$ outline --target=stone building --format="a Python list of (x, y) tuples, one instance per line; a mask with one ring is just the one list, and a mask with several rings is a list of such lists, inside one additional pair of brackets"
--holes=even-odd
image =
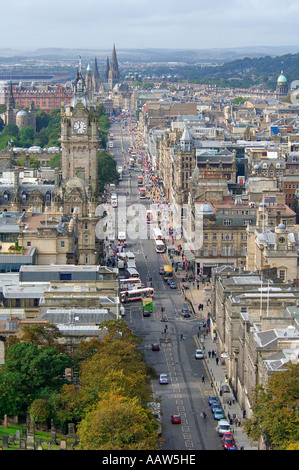
[(279, 100), (281, 100), (287, 97), (289, 93), (289, 89), (287, 80), (284, 74), (283, 75), (283, 71), (281, 71), (281, 73), (277, 80), (276, 93), (276, 98)]
[[(36, 114), (34, 102), (32, 99), (28, 104), (28, 111), (16, 106), (17, 104), (15, 99), (14, 94), (13, 88), (11, 82), (10, 83), (6, 100), (6, 111), (0, 115), (3, 121), (5, 126), (12, 124), (17, 125), (19, 129), (25, 127), (32, 126), (35, 131), (36, 129)], [(26, 105), (21, 107), (23, 108), (27, 107)]]
[[(212, 283), (211, 327), (213, 337), (217, 337), (216, 345), (220, 359), (226, 367), (228, 379), (241, 407), (246, 410), (246, 416), (251, 417), (254, 394), (254, 388), (259, 385), (265, 385), (272, 370), (274, 371), (274, 363), (271, 367), (268, 360), (282, 358), (284, 349), (298, 347), (299, 332), (295, 330), (297, 322), (293, 313), (289, 314), (289, 309), (297, 307), (299, 292), (291, 291), (286, 285), (262, 278), (256, 273), (241, 273), (231, 267), (226, 266), (213, 270)], [(293, 355), (293, 360), (297, 361), (299, 359)]]

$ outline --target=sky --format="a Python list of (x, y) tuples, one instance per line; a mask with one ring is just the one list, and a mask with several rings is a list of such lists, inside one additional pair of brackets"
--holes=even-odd
[(155, 48), (188, 49), (231, 48), (247, 46), (299, 46), (299, 0), (157, 0), (12, 0), (6, 1), (2, 0), (1, 15), (1, 36), (0, 49), (10, 48), (35, 50), (40, 48), (105, 49), (111, 49), (114, 43), (118, 49), (136, 49)]

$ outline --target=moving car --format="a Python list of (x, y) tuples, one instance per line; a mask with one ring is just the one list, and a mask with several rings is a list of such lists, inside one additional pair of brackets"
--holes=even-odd
[(159, 351), (160, 349), (160, 347), (158, 343), (153, 343), (152, 346), (152, 351)]
[(176, 289), (177, 287), (175, 283), (176, 282), (172, 282), (169, 284), (171, 289)]
[(181, 422), (181, 418), (179, 414), (175, 414), (171, 415), (171, 420), (172, 424), (180, 424)]
[(168, 378), (167, 374), (160, 374), (159, 383), (162, 384), (168, 384)]
[(198, 359), (203, 359), (204, 357), (203, 351), (199, 349), (197, 349), (195, 354), (195, 358)]
[(159, 274), (162, 275), (164, 274), (164, 267), (160, 267), (159, 270)]

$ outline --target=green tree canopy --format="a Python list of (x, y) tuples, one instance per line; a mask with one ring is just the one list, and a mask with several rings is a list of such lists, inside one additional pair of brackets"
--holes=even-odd
[(62, 385), (67, 382), (63, 378), (65, 368), (72, 366), (72, 360), (64, 354), (58, 353), (54, 348), (39, 347), (35, 344), (23, 343), (11, 345), (7, 350), (7, 355), (5, 363), (0, 370), (0, 415), (11, 415), (24, 414), (27, 409), (35, 399), (47, 397), (54, 391), (60, 389)]
[(287, 371), (277, 372), (269, 379), (267, 388), (261, 387), (256, 387), (253, 409), (253, 418), (245, 421), (244, 429), (253, 440), (257, 440), (263, 437), (268, 445), (273, 448), (282, 450), (298, 448), (299, 451), (299, 410), (298, 406), (299, 388), (299, 364), (293, 364), (289, 363)]

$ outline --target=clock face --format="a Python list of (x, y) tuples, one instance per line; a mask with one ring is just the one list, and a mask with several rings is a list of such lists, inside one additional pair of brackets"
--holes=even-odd
[(77, 121), (75, 122), (73, 127), (75, 132), (79, 134), (81, 134), (85, 132), (86, 128), (87, 127), (85, 122), (81, 121)]

